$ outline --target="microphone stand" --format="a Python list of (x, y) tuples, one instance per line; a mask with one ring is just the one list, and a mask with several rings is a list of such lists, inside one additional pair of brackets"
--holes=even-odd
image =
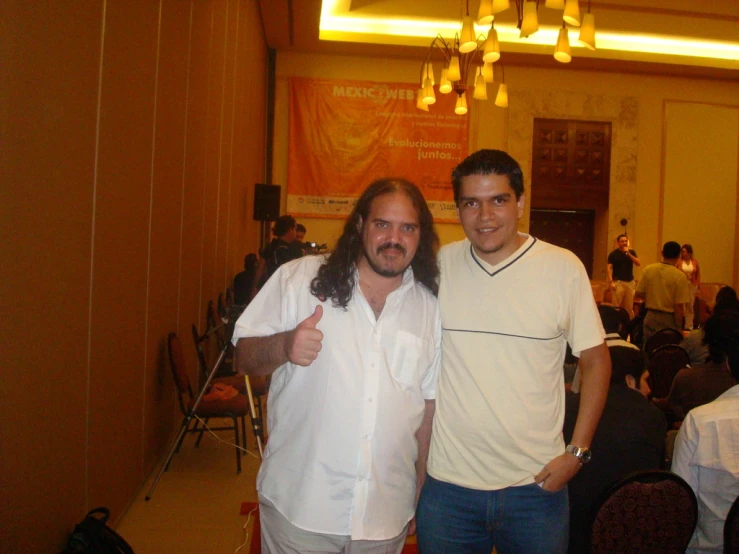
[[(250, 414), (253, 430), (257, 443), (260, 456), (260, 459), (263, 459), (263, 437), (264, 439), (262, 421), (261, 417), (258, 417), (255, 410), (255, 404), (250, 381), (248, 375), (244, 375), (249, 403), (250, 409)], [(260, 412), (259, 416), (261, 416), (261, 403), (260, 406)]]

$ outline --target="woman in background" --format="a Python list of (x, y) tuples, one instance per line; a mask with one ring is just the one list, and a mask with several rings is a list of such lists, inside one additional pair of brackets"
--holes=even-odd
[(682, 271), (686, 276), (690, 284), (690, 300), (685, 309), (684, 329), (689, 330), (693, 330), (694, 312), (694, 305), (695, 299), (700, 283), (700, 273), (698, 261), (693, 256), (693, 248), (691, 244), (683, 244), (681, 251), (681, 255), (675, 266)]

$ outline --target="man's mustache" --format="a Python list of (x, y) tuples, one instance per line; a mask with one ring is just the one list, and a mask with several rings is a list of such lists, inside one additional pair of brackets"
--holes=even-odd
[(377, 248), (377, 255), (386, 250), (394, 249), (400, 252), (405, 255), (407, 250), (401, 245), (398, 243), (389, 242), (382, 245)]

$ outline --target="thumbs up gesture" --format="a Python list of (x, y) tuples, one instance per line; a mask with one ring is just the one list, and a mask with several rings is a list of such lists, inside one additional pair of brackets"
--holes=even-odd
[(289, 360), (297, 365), (304, 366), (308, 366), (317, 358), (322, 346), (323, 333), (316, 328), (321, 319), (323, 314), (323, 307), (319, 304), (315, 309), (314, 313), (301, 322), (295, 329), (288, 334), (287, 349), (287, 356)]

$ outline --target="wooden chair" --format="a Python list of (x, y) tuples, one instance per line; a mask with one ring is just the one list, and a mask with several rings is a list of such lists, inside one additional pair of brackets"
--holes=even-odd
[(649, 356), (658, 348), (664, 345), (673, 344), (680, 344), (684, 338), (682, 333), (676, 329), (666, 328), (658, 331), (649, 338), (644, 346), (645, 353)]
[(668, 395), (675, 376), (679, 370), (689, 365), (690, 359), (685, 349), (675, 344), (665, 344), (652, 352), (648, 359), (648, 367), (650, 374), (650, 383), (653, 398), (666, 398)]
[[(208, 399), (203, 397), (198, 405), (194, 407), (195, 399), (188, 375), (185, 360), (180, 341), (175, 333), (168, 333), (168, 349), (171, 368), (177, 389), (180, 408), (185, 419), (183, 426), (188, 419), (192, 418), (193, 426), (187, 425), (187, 431), (183, 433), (174, 451), (177, 453), (187, 433), (199, 433), (195, 446), (199, 445), (206, 427), (200, 426), (199, 417), (207, 425), (211, 418), (222, 418), (231, 420), (233, 425), (218, 427), (209, 427), (213, 431), (234, 429), (234, 444), (246, 448), (245, 416), (249, 413), (248, 399), (245, 395), (239, 394), (229, 399)], [(241, 449), (236, 447), (237, 472), (241, 471)], [(243, 443), (239, 436), (239, 419), (241, 423)]]
[[(251, 387), (255, 406), (255, 413), (251, 415), (253, 424), (258, 422), (258, 426), (253, 426), (255, 433), (262, 433), (259, 438), (264, 439), (263, 433), (261, 429), (263, 425), (263, 397), (267, 395), (269, 391), (271, 376), (249, 376), (237, 374), (228, 376), (219, 377), (215, 377), (212, 382), (226, 384), (232, 386), (242, 394), (247, 395), (246, 379), (248, 379)], [(205, 349), (208, 343), (208, 336), (200, 336), (194, 323), (191, 328), (201, 374), (207, 378), (209, 371)]]
[(648, 470), (634, 473), (624, 478), (608, 490), (597, 505), (590, 528), (589, 539), (590, 553), (595, 554), (622, 552), (641, 552), (653, 554), (683, 553), (688, 545), (696, 525), (698, 513), (696, 496), (691, 488), (681, 477), (664, 470)]
[(739, 554), (739, 496), (732, 505), (728, 513), (724, 526), (724, 554)]

